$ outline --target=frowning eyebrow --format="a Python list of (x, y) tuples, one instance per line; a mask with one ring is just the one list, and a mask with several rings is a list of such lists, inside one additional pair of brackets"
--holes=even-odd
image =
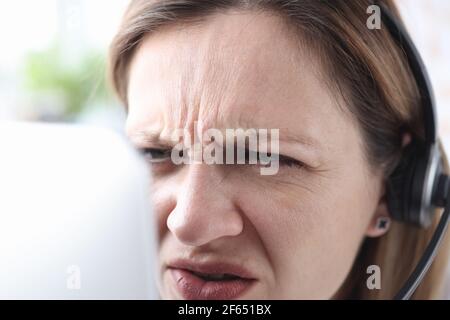
[(149, 146), (161, 148), (173, 148), (177, 142), (172, 140), (168, 139), (162, 137), (159, 131), (139, 131), (128, 134), (129, 140), (138, 148), (145, 148)]
[(286, 128), (282, 128), (284, 129), (280, 129), (280, 140), (289, 143), (296, 143), (304, 146), (311, 149), (319, 150), (321, 147), (321, 143), (316, 139), (306, 135), (302, 136), (295, 133)]
[[(147, 130), (142, 130), (133, 132), (128, 135), (130, 141), (138, 147), (144, 148), (150, 145), (154, 147), (168, 148), (172, 148), (181, 141), (175, 141), (167, 137), (163, 137), (160, 131), (154, 130), (153, 131)], [(280, 129), (280, 141), (285, 143), (292, 144), (300, 145), (304, 148), (313, 151), (317, 151), (320, 149), (320, 145), (319, 141), (310, 137), (301, 136), (292, 132), (286, 128)], [(239, 129), (248, 130), (252, 128), (241, 128)]]

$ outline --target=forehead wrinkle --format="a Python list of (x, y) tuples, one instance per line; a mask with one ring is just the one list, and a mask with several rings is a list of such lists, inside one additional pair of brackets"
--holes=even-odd
[(185, 106), (185, 91), (187, 90), (185, 76), (186, 78), (185, 72), (174, 72), (167, 85), (169, 87), (166, 93), (166, 100), (168, 105), (170, 106), (168, 110), (170, 112), (163, 112), (165, 115), (165, 124), (171, 123), (179, 127), (187, 117), (187, 109)]
[[(271, 57), (264, 54), (259, 48), (266, 46), (269, 39), (264, 38), (255, 43), (245, 32), (247, 25), (251, 25), (251, 21), (246, 20), (243, 24), (239, 24), (239, 31), (233, 30), (232, 37), (220, 38), (217, 33), (221, 29), (215, 28), (204, 30), (189, 26), (180, 31), (191, 34), (198, 31), (199, 41), (186, 42), (182, 40), (177, 43), (181, 50), (176, 50), (173, 55), (176, 59), (176, 63), (169, 58), (167, 62), (168, 67), (175, 65), (182, 72), (170, 72), (169, 79), (164, 87), (167, 88), (166, 96), (170, 106), (168, 112), (164, 112), (165, 127), (172, 125), (178, 128), (193, 130), (195, 120), (201, 120), (211, 127), (220, 127), (222, 123), (228, 126), (240, 124), (249, 127), (244, 123), (247, 116), (245, 110), (249, 107), (253, 107), (251, 112), (254, 117), (263, 112), (263, 108), (257, 107), (262, 105), (263, 95), (252, 96), (250, 101), (242, 101), (242, 95), (260, 85), (259, 83), (266, 84), (265, 63), (273, 64)], [(281, 31), (287, 32), (278, 26), (276, 27)], [(256, 19), (254, 15), (249, 20)], [(242, 47), (242, 43), (249, 44)], [(247, 37), (249, 41), (245, 41)]]
[[(178, 93), (175, 95), (170, 95), (170, 90), (167, 91), (168, 99), (173, 101), (171, 105), (179, 110), (171, 114), (172, 120), (175, 120), (179, 128), (181, 128), (193, 131), (195, 122), (199, 120), (210, 125), (217, 122), (217, 118), (227, 94), (231, 92), (229, 83), (232, 77), (220, 55), (220, 50), (218, 42), (213, 40), (211, 35), (205, 32), (202, 32), (198, 41), (193, 45), (186, 44), (176, 53), (177, 66), (180, 71), (176, 82), (171, 81), (173, 91)], [(188, 32), (185, 28), (182, 32)]]
[[(243, 33), (246, 29), (246, 26), (252, 23), (250, 18), (231, 39), (217, 40), (217, 35), (213, 33), (207, 39), (213, 39), (209, 43), (206, 55), (203, 60), (205, 69), (198, 68), (205, 71), (203, 75), (200, 87), (202, 89), (200, 114), (202, 119), (206, 119), (219, 124), (231, 123), (242, 124), (242, 112), (234, 112), (237, 107), (242, 111), (245, 107), (239, 100), (239, 96), (244, 87), (248, 86), (248, 83), (254, 81), (251, 77), (259, 77), (258, 65), (255, 61), (252, 52), (258, 53), (254, 45), (249, 48), (242, 48), (242, 41)], [(253, 99), (251, 105), (258, 106), (258, 99)]]
[[(195, 101), (195, 94), (193, 94), (193, 89), (197, 81), (195, 73), (197, 54), (192, 54), (189, 47), (181, 41), (173, 41), (177, 47), (173, 55), (168, 56), (167, 63), (165, 66), (167, 74), (166, 80), (163, 86), (165, 89), (165, 98), (168, 108), (164, 110), (164, 127), (168, 129), (184, 129), (191, 130), (193, 127), (193, 119), (197, 118), (198, 110)], [(185, 31), (176, 29), (168, 31), (178, 37)]]
[(206, 123), (206, 126), (213, 126), (213, 124), (217, 125), (224, 121), (226, 117), (224, 112), (227, 105), (227, 101), (234, 91), (233, 92), (232, 83), (233, 79), (232, 74), (233, 66), (228, 65), (226, 57), (224, 57), (219, 42), (211, 41), (208, 46), (204, 61), (204, 73), (200, 78), (201, 80), (199, 86), (201, 88), (200, 101), (200, 107), (199, 118)]
[[(182, 70), (176, 77), (177, 81), (169, 81), (171, 89), (167, 90), (167, 99), (171, 101), (171, 106), (180, 110), (171, 113), (171, 120), (175, 120), (179, 127), (192, 130), (195, 121), (200, 120), (207, 126), (213, 126), (225, 118), (223, 111), (236, 85), (234, 84), (235, 80), (233, 73), (237, 68), (242, 68), (242, 63), (236, 58), (236, 54), (232, 54), (224, 55), (222, 52), (221, 43), (212, 39), (212, 35), (208, 34), (202, 35), (202, 38), (193, 49), (185, 47), (177, 53), (178, 68)], [(178, 93), (176, 95), (170, 94), (171, 90)], [(186, 54), (186, 49), (188, 50), (190, 54)], [(233, 61), (229, 62), (231, 56)]]

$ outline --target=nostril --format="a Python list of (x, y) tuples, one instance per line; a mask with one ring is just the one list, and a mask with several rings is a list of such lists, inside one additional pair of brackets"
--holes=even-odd
[(220, 238), (237, 236), (242, 233), (243, 227), (243, 221), (238, 212), (210, 212), (190, 214), (181, 212), (178, 208), (171, 212), (167, 219), (167, 226), (170, 232), (181, 242), (190, 246), (201, 246)]

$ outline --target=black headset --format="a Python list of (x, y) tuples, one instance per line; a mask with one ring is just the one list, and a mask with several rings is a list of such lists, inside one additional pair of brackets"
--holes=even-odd
[(374, 3), (381, 8), (382, 22), (396, 42), (405, 54), (420, 91), (421, 106), (423, 114), (425, 138), (421, 139), (414, 137), (409, 145), (404, 148), (404, 153), (399, 164), (387, 181), (386, 186), (388, 209), (393, 219), (423, 228), (430, 227), (436, 208), (445, 208), (435, 232), (422, 257), (402, 288), (395, 297), (395, 299), (409, 299), (423, 279), (433, 261), (448, 226), (450, 209), (449, 192), (450, 181), (449, 176), (443, 172), (443, 159), (440, 152), (437, 134), (437, 116), (433, 90), (426, 69), (419, 53), (405, 28), (383, 3)]

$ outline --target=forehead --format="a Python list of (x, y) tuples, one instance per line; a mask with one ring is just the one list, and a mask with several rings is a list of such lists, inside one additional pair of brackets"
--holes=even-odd
[(147, 37), (137, 51), (130, 67), (129, 92), (129, 114), (127, 124), (127, 132), (143, 130), (163, 131), (178, 128), (192, 128), (195, 121), (201, 120), (205, 127), (226, 128), (246, 127), (255, 128), (279, 128), (282, 137), (284, 128), (289, 128), (289, 132), (298, 133), (299, 139), (312, 140), (316, 137), (341, 133), (349, 121), (337, 104), (319, 75), (318, 64), (290, 34), (279, 17), (272, 15), (240, 12), (214, 15), (198, 24), (188, 25), (174, 25), (163, 29)]

